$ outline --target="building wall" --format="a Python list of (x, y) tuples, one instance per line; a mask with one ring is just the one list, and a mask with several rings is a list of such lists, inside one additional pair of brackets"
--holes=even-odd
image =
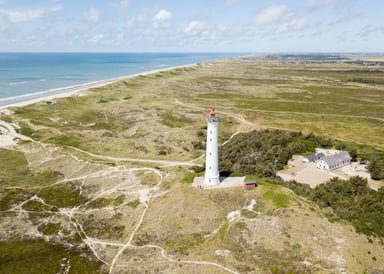
[(341, 160), (336, 163), (332, 164), (328, 164), (325, 160), (321, 160), (316, 163), (316, 167), (320, 169), (330, 170), (334, 170), (350, 164), (350, 160)]

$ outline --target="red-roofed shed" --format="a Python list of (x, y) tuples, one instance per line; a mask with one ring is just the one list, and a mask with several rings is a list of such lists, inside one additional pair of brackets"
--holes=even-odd
[(244, 188), (248, 190), (253, 189), (257, 186), (257, 185), (255, 180), (248, 180), (244, 182)]

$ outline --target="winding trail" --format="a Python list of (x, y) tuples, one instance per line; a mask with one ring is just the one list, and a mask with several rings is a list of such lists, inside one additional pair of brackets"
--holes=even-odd
[[(163, 258), (172, 263), (178, 263), (214, 266), (230, 273), (236, 274), (239, 273), (215, 262), (190, 260), (177, 260), (168, 256), (165, 249), (159, 246), (154, 245), (136, 246), (132, 244), (133, 239), (140, 228), (148, 211), (150, 201), (168, 192), (159, 193), (160, 187), (163, 181), (163, 176), (161, 172), (153, 168), (128, 168), (131, 172), (144, 170), (153, 172), (158, 175), (159, 179), (155, 186), (144, 191), (138, 191), (137, 193), (140, 197), (140, 202), (144, 205), (144, 209), (136, 226), (125, 243), (113, 241), (109, 241), (88, 237), (82, 226), (73, 216), (77, 213), (86, 213), (78, 210), (86, 204), (70, 208), (62, 208), (57, 212), (46, 212), (61, 216), (65, 216), (69, 221), (82, 240), (92, 252), (97, 259), (104, 264), (109, 266), (109, 273), (113, 273), (116, 267), (127, 267), (130, 265), (118, 265), (117, 263), (124, 251), (128, 248), (140, 249), (149, 247), (159, 249)], [(195, 161), (197, 161), (204, 157), (204, 155), (189, 161), (174, 161), (151, 159), (140, 159), (125, 157), (118, 157), (99, 155), (73, 147), (69, 147), (77, 151), (98, 159), (117, 161), (127, 161), (131, 162), (159, 164), (164, 167), (169, 166), (192, 166), (196, 165)], [(82, 176), (72, 177), (72, 176), (49, 185), (32, 187), (26, 187), (25, 189), (35, 189), (45, 188), (72, 181), (77, 180), (83, 185), (87, 179), (94, 177), (108, 176), (110, 174), (128, 169), (125, 167), (114, 167), (98, 171), (92, 172)], [(119, 248), (112, 260), (110, 264), (102, 258), (96, 249), (94, 245), (107, 245)], [(7, 211), (9, 212), (29, 212), (21, 208), (24, 204), (32, 200), (36, 201), (47, 206), (52, 206), (36, 195)], [(1, 125), (8, 131), (7, 134), (13, 138), (17, 138), (34, 141), (16, 133), (14, 126), (8, 123), (1, 122)], [(231, 136), (225, 143), (232, 139), (236, 134), (240, 133), (240, 129), (244, 124), (248, 126), (253, 126), (255, 125), (246, 120), (240, 114), (222, 113), (233, 117), (240, 121), (241, 124), (238, 131)], [(114, 185), (114, 186), (97, 194), (93, 199), (114, 193), (125, 183)], [(76, 156), (69, 154), (69, 155), (80, 161)], [(11, 188), (18, 188), (23, 189), (25, 187), (8, 187)], [(57, 160), (55, 157), (49, 160)]]
[[(127, 247), (132, 247), (131, 243), (136, 233), (140, 227), (143, 221), (147, 211), (149, 207), (148, 204), (150, 200), (150, 197), (146, 197), (143, 199), (139, 199), (142, 200), (146, 200), (148, 201), (144, 203), (145, 208), (142, 213), (139, 221), (135, 228), (132, 232), (128, 240), (118, 251), (112, 260), (111, 264), (110, 265), (109, 273), (112, 273), (114, 269), (116, 263), (120, 256)], [(159, 178), (158, 183), (153, 187), (152, 191), (158, 190), (163, 180), (163, 178), (162, 174), (158, 171), (154, 169), (151, 170), (159, 176)]]
[[(189, 260), (191, 261), (185, 260), (176, 260), (171, 258), (166, 254), (166, 250), (163, 248), (159, 246), (155, 245), (143, 245), (145, 246), (135, 247), (138, 248), (142, 249), (145, 248), (155, 248), (160, 250), (163, 258), (172, 263), (183, 263), (188, 264), (205, 265), (214, 266), (221, 269), (234, 274), (239, 274), (239, 273), (221, 265), (213, 262), (203, 261), (199, 261)], [(127, 267), (130, 265), (126, 264), (127, 265), (122, 264), (121, 265), (117, 265), (117, 266), (122, 267)]]

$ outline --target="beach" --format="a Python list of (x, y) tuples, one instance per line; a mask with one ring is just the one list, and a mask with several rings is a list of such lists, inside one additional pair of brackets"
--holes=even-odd
[(197, 64), (189, 64), (183, 65), (170, 67), (147, 71), (119, 77), (103, 80), (97, 81), (76, 85), (39, 92), (28, 94), (12, 97), (0, 99), (0, 110), (5, 109), (9, 107), (19, 107), (40, 102), (43, 101), (47, 101), (70, 96), (74, 95), (91, 88), (95, 88), (100, 87), (111, 84), (115, 82), (136, 77), (142, 75), (148, 75), (156, 73), (163, 71), (167, 71), (175, 69), (195, 66)]

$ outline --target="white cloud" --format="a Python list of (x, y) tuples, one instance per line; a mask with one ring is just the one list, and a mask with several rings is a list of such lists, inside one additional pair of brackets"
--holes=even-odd
[(164, 21), (172, 19), (172, 13), (166, 10), (163, 9), (159, 11), (155, 16), (155, 20), (162, 21)]
[(103, 39), (104, 37), (104, 35), (102, 34), (97, 34), (93, 36), (90, 40), (92, 43), (96, 43)]
[(289, 22), (286, 22), (278, 26), (277, 32), (280, 33), (290, 31), (297, 31), (301, 30), (305, 28), (307, 22), (306, 19), (301, 19), (294, 19)]
[(34, 9), (20, 10), (12, 10), (0, 9), (0, 13), (3, 17), (7, 17), (10, 22), (15, 23), (33, 20), (41, 17), (47, 14), (61, 10), (61, 6), (57, 6), (53, 7), (39, 8)]
[(288, 11), (286, 7), (282, 5), (278, 5), (280, 6), (272, 6), (263, 10), (255, 17), (255, 21), (257, 25), (264, 25), (277, 22), (281, 20), (288, 15)]
[(92, 7), (88, 9), (87, 9), (84, 14), (86, 20), (90, 22), (95, 22), (95, 23), (99, 21), (100, 19), (101, 11), (99, 9)]
[(196, 20), (192, 20), (194, 21), (190, 21), (188, 25), (184, 30), (185, 33), (191, 35), (196, 35), (201, 34), (207, 31), (208, 30), (208, 26), (205, 22)]
[(153, 25), (155, 28), (164, 27), (169, 27), (169, 22), (173, 17), (172, 13), (167, 10), (163, 9), (160, 9), (156, 14), (153, 19)]

